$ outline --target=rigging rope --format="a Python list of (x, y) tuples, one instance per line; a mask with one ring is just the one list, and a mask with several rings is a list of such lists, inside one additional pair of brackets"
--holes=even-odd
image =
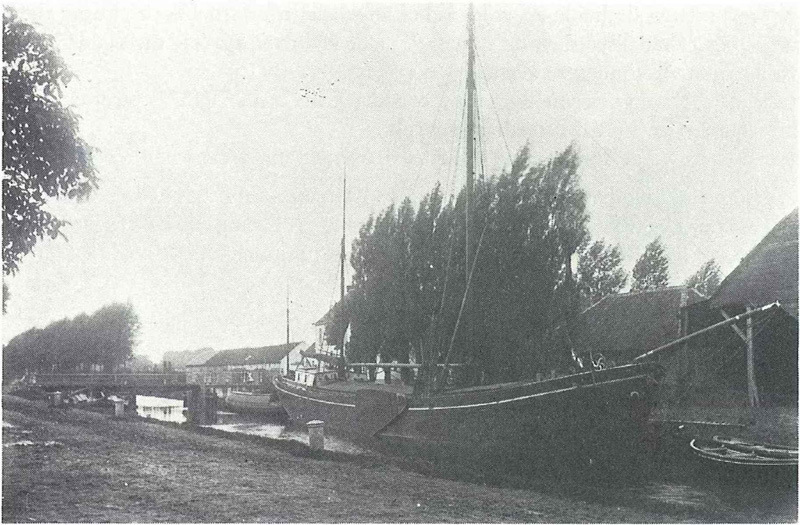
[(480, 55), (478, 52), (477, 47), (475, 47), (475, 51), (476, 57), (480, 63), (480, 69), (483, 76), (486, 89), (489, 94), (490, 100), (492, 104), (498, 123), (501, 134), (510, 163), (513, 165), (513, 161), (507, 141), (505, 135), (499, 115), (489, 85), (488, 79), (486, 75), (485, 68), (481, 60)]
[[(445, 95), (449, 87), (445, 81), (442, 89), (439, 102), (437, 106), (437, 111), (435, 115), (434, 122), (431, 129), (431, 135), (434, 135), (436, 130), (436, 126), (438, 122), (442, 107), (444, 105)], [(424, 157), (421, 155), (419, 164), (417, 170), (417, 174), (411, 186), (412, 189), (415, 188), (418, 181), (422, 173), (422, 166)], [(435, 179), (438, 179), (438, 176), (441, 169), (441, 163), (437, 170)]]
[[(458, 139), (456, 145), (455, 164), (448, 163), (448, 182), (446, 188), (446, 193), (453, 197), (455, 186), (455, 176), (458, 166), (458, 160), (460, 156), (461, 147), (460, 147), (465, 125), (465, 120), (467, 100), (466, 93), (465, 93), (462, 105), (462, 109)], [(449, 158), (452, 160), (452, 156)]]

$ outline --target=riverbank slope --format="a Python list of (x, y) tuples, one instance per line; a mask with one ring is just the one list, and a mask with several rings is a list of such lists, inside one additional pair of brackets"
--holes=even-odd
[(351, 457), (338, 453), (313, 454), (302, 444), (219, 435), (213, 432), (131, 419), (116, 420), (105, 414), (73, 409), (53, 409), (40, 402), (3, 395), (3, 455), (2, 522), (12, 522), (517, 522), (669, 522), (698, 520), (693, 514), (652, 511), (585, 501), (579, 498), (449, 480), (412, 472), (378, 456)]

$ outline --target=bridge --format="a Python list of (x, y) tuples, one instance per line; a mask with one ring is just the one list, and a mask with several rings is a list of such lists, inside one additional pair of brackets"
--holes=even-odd
[(216, 422), (217, 399), (215, 394), (207, 392), (207, 385), (187, 383), (185, 373), (173, 373), (76, 373), (54, 374), (37, 374), (30, 379), (29, 384), (48, 390), (100, 389), (120, 393), (146, 395), (167, 396), (182, 392), (187, 404), (187, 413), (189, 421), (196, 424), (212, 424)]

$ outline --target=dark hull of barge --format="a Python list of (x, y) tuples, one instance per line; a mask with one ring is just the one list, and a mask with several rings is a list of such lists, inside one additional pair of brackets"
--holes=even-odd
[(622, 366), (600, 371), (586, 372), (538, 382), (528, 381), (454, 390), (422, 398), (413, 397), (394, 385), (355, 384), (343, 382), (317, 387), (305, 386), (282, 377), (275, 377), (274, 382), (282, 403), (293, 423), (302, 425), (312, 420), (325, 421), (326, 431), (360, 440), (398, 444), (439, 456), (454, 456), (461, 461), (517, 463), (546, 463), (549, 459), (578, 466), (619, 461), (641, 446), (645, 435), (647, 420), (655, 404), (660, 366), (648, 363)]
[(225, 406), (230, 410), (237, 413), (255, 415), (276, 418), (286, 416), (285, 410), (281, 404), (274, 399), (274, 393), (258, 393), (242, 392), (232, 391), (225, 399)]

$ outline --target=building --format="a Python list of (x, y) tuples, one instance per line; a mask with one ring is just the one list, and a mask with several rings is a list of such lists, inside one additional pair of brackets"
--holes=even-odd
[(210, 347), (205, 347), (195, 350), (173, 351), (165, 352), (162, 359), (163, 364), (162, 366), (164, 370), (184, 371), (187, 365), (201, 365), (218, 352), (218, 351)]
[[(339, 355), (343, 337), (346, 341), (347, 335), (348, 323), (346, 309), (344, 314), (340, 312), (342, 301), (337, 301), (320, 319), (313, 324), (315, 331), (315, 346), (314, 351), (319, 354)], [(348, 287), (348, 291), (344, 298), (344, 303), (346, 306), (352, 299), (350, 292), (351, 287)], [(334, 334), (332, 338), (328, 338), (328, 331)]]
[(796, 413), (798, 389), (798, 212), (797, 208), (780, 221), (741, 261), (739, 265), (727, 276), (708, 300), (693, 305), (688, 312), (693, 331), (745, 312), (749, 308), (756, 308), (778, 301), (780, 308), (753, 318), (750, 323), (741, 322), (735, 327), (715, 331), (692, 342), (687, 371), (698, 374), (711, 367), (701, 378), (705, 398), (720, 397), (719, 401), (734, 405), (747, 404), (751, 406), (773, 407), (777, 406), (794, 407)]
[(778, 301), (781, 307), (755, 316), (749, 323), (745, 321), (715, 329), (660, 353), (658, 359), (665, 369), (665, 375), (661, 380), (659, 407), (654, 417), (666, 421), (680, 421), (711, 432), (724, 430), (730, 432), (746, 432), (750, 439), (790, 444), (797, 444), (798, 393), (798, 211), (794, 210), (777, 224), (741, 261), (708, 299), (682, 286), (606, 297), (582, 313), (581, 348), (603, 353), (607, 361), (626, 362), (645, 352), (754, 308)]
[(303, 342), (294, 342), (287, 344), (259, 347), (224, 350), (217, 353), (200, 365), (186, 365), (187, 382), (198, 384), (221, 386), (226, 385), (249, 386), (255, 387), (262, 386), (269, 388), (273, 376), (287, 369), (287, 358), (289, 368), (296, 366), (302, 359), (301, 353), (314, 345)]
[(684, 313), (684, 308), (705, 299), (700, 293), (685, 286), (671, 286), (659, 289), (610, 295), (602, 299), (581, 313), (579, 320), (580, 334), (579, 345), (584, 352), (602, 353), (607, 362), (618, 364), (629, 363), (637, 356), (677, 339), (686, 333), (687, 323)]

